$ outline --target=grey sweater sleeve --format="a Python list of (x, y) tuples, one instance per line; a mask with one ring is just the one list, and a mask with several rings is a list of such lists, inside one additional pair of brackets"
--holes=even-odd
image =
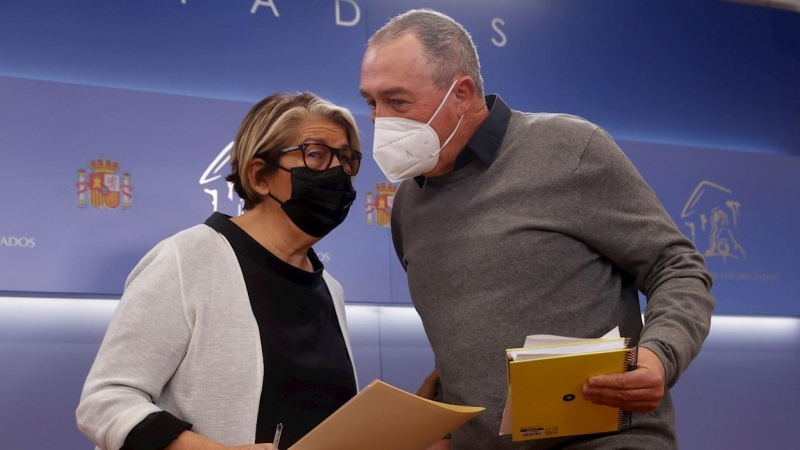
[(146, 255), (129, 276), (125, 291), (113, 317), (94, 363), (87, 378), (76, 414), (79, 429), (103, 450), (119, 450), (131, 430), (151, 413), (161, 411), (154, 403), (158, 400), (165, 385), (181, 362), (190, 338), (190, 333), (184, 312), (177, 257), (171, 241), (164, 241)]
[(638, 345), (648, 348), (657, 354), (665, 367), (667, 387), (672, 387), (697, 354), (709, 331), (711, 314), (715, 303), (710, 291), (712, 281), (704, 260), (692, 243), (680, 232), (651, 189), (608, 134), (598, 127), (589, 141), (576, 168), (580, 194), (572, 215), (578, 220), (579, 237), (635, 278), (636, 286), (648, 298), (644, 315), (645, 323)]

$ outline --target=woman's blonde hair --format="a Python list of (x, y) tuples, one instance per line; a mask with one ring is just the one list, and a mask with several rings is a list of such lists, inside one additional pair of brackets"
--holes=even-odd
[(247, 176), (247, 170), (256, 155), (267, 163), (262, 171), (256, 175), (260, 178), (277, 169), (277, 161), (281, 155), (277, 150), (300, 143), (292, 141), (302, 123), (310, 119), (321, 119), (328, 120), (340, 126), (345, 130), (350, 148), (357, 151), (361, 150), (356, 123), (350, 111), (345, 108), (337, 106), (311, 93), (296, 94), (276, 93), (262, 100), (253, 107), (244, 118), (238, 130), (231, 152), (231, 172), (225, 179), (232, 183), (235, 191), (244, 201), (244, 209), (250, 209), (263, 200), (254, 190)]

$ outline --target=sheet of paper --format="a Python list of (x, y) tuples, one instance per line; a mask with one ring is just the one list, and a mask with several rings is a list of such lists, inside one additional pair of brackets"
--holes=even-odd
[(342, 450), (365, 449), (398, 450), (424, 450), (474, 417), (485, 409), (481, 407), (450, 405), (425, 399), (409, 393), (378, 380), (375, 380), (358, 394), (300, 440), (287, 450)]
[(599, 338), (591, 339), (578, 338), (550, 335), (531, 335), (527, 336), (522, 347), (532, 347), (562, 343), (569, 343), (594, 340), (599, 339), (609, 339), (620, 338), (619, 327), (616, 327), (607, 333)]
[[(597, 339), (591, 339), (577, 338), (561, 336), (539, 334), (541, 335), (527, 335), (523, 347), (533, 347), (558, 344), (566, 344), (590, 341), (596, 341)], [(511, 388), (509, 387), (507, 398), (501, 422), (501, 427), (499, 431), (499, 435), (512, 434), (511, 417)], [(598, 339), (619, 339), (620, 337), (619, 327), (615, 327)], [(525, 357), (533, 357), (529, 355)]]
[(509, 352), (508, 357), (513, 361), (536, 359), (551, 356), (584, 353), (594, 351), (598, 351), (622, 349), (626, 348), (626, 340), (622, 338), (604, 339), (565, 343), (560, 342), (551, 346), (526, 348), (521, 349)]

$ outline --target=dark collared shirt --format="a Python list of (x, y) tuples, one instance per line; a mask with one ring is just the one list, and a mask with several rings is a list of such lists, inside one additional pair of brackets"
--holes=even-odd
[[(490, 113), (456, 158), (454, 170), (458, 170), (470, 164), (478, 158), (486, 167), (490, 166), (496, 157), (506, 131), (511, 115), (511, 111), (507, 104), (496, 94), (485, 95), (485, 101)], [(425, 176), (419, 176), (414, 179), (421, 188), (424, 184)]]

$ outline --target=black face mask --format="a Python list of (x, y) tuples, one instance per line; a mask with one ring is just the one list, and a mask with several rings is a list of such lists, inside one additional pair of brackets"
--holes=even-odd
[(267, 194), (278, 202), (291, 221), (304, 232), (311, 236), (322, 238), (344, 221), (356, 196), (356, 192), (353, 188), (350, 175), (346, 174), (341, 166), (336, 167), (322, 171), (316, 171), (303, 167), (296, 167), (289, 170), (279, 166), (279, 168), (291, 173), (292, 192), (290, 200), (282, 202), (270, 194)]

